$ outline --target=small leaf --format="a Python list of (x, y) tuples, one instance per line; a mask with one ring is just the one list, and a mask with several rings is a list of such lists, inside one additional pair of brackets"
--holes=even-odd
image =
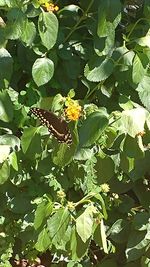
[(44, 12), (44, 11), (40, 14), (38, 24), (39, 33), (43, 44), (49, 51), (55, 44), (57, 39), (58, 29), (58, 21), (56, 15), (51, 12)]
[(37, 59), (34, 63), (32, 69), (32, 75), (35, 82), (38, 86), (40, 86), (47, 83), (53, 76), (54, 72), (54, 65), (53, 61), (47, 58), (39, 58), (41, 59)]
[(44, 228), (41, 232), (38, 237), (38, 241), (36, 242), (35, 247), (38, 251), (43, 252), (45, 252), (47, 250), (51, 243), (51, 240), (48, 233), (47, 229)]
[(93, 215), (91, 211), (90, 207), (87, 207), (85, 211), (76, 219), (76, 229), (78, 234), (81, 238), (84, 243), (90, 238), (92, 233), (93, 219)]

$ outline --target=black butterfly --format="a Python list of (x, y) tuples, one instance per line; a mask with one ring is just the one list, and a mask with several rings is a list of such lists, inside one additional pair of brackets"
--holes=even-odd
[(41, 121), (42, 125), (46, 126), (51, 134), (53, 134), (56, 139), (61, 143), (65, 143), (70, 145), (72, 142), (72, 138), (71, 133), (69, 129), (66, 121), (62, 118), (57, 117), (53, 112), (47, 111), (43, 109), (37, 108), (30, 108), (30, 112), (28, 113), (31, 113), (35, 115)]

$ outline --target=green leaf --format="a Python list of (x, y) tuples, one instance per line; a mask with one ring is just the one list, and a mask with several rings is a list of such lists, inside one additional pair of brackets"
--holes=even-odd
[(109, 77), (112, 73), (114, 68), (114, 64), (112, 60), (109, 58), (107, 58), (104, 56), (99, 57), (94, 55), (86, 65), (84, 70), (84, 74), (86, 78), (90, 81), (95, 82), (99, 82), (104, 80)]
[(21, 36), (21, 40), (26, 43), (26, 44), (30, 46), (30, 44), (31, 46), (33, 42), (36, 35), (36, 28), (34, 23), (32, 22), (27, 21), (27, 22), (28, 23), (24, 24), (23, 31)]
[(108, 119), (104, 113), (99, 111), (95, 112), (94, 112), (88, 116), (86, 120), (84, 121), (82, 125), (79, 129), (79, 145), (85, 147), (89, 146), (96, 142), (98, 140), (102, 133), (104, 131), (108, 124)]
[(127, 245), (126, 251), (126, 255), (128, 262), (137, 260), (138, 259), (143, 255), (145, 248), (149, 243), (149, 240), (145, 238), (146, 233), (145, 232), (145, 231), (140, 232), (135, 230), (131, 232), (129, 238)]
[(97, 163), (96, 161), (95, 167), (94, 167), (97, 172), (97, 174), (98, 180), (100, 184), (106, 183), (113, 177), (115, 169), (115, 165), (113, 160), (109, 157), (102, 158), (98, 156), (97, 159)]
[(15, 152), (12, 152), (9, 157), (9, 159), (10, 163), (14, 170), (18, 171), (18, 161), (17, 156)]
[(9, 11), (7, 15), (8, 21), (7, 20), (6, 31), (6, 35), (8, 39), (14, 40), (20, 38), (20, 37), (27, 22), (27, 18), (25, 14), (22, 12), (21, 8), (17, 8), (14, 4), (14, 8), (9, 9)]
[(38, 205), (36, 210), (35, 213), (34, 224), (34, 228), (37, 230), (41, 225), (44, 219), (51, 214), (53, 207), (52, 202), (50, 201), (49, 200), (48, 204), (46, 200), (44, 201)]
[(32, 75), (35, 82), (38, 86), (40, 86), (47, 83), (49, 81), (50, 81), (53, 76), (54, 72), (54, 65), (53, 61), (47, 58), (39, 58), (41, 59), (37, 59), (34, 63), (32, 69)]
[(143, 105), (150, 111), (150, 100), (149, 102), (150, 96), (150, 86), (149, 88), (150, 81), (150, 77), (147, 75), (145, 75), (141, 81), (136, 89), (139, 95), (139, 97)]
[(78, 234), (84, 243), (90, 238), (92, 234), (93, 220), (93, 214), (90, 208), (91, 207), (87, 207), (85, 211), (76, 219), (76, 229)]
[(9, 165), (7, 161), (6, 161), (2, 164), (0, 164), (0, 185), (4, 184), (8, 179), (10, 175), (10, 169)]
[(38, 25), (39, 33), (43, 44), (49, 51), (55, 44), (57, 39), (58, 29), (58, 21), (56, 15), (51, 12), (42, 12), (39, 17)]
[(36, 242), (35, 247), (38, 251), (43, 252), (45, 252), (49, 247), (51, 243), (51, 240), (49, 236), (48, 232), (46, 228), (44, 228), (41, 232), (38, 237), (38, 241)]
[(130, 223), (122, 219), (118, 219), (111, 227), (109, 230), (109, 233), (112, 240), (117, 243), (126, 243), (129, 237), (130, 229), (130, 225), (131, 227)]
[(134, 137), (132, 137), (127, 134), (123, 147), (123, 151), (126, 155), (127, 157), (139, 159), (138, 158), (144, 157), (144, 146), (139, 144), (139, 138), (141, 139), (140, 135), (139, 137), (132, 138)]
[(89, 245), (89, 240), (86, 241), (88, 242), (83, 242), (82, 240), (76, 231), (76, 230), (77, 229), (73, 228), (71, 237), (70, 241), (70, 245), (71, 255), (72, 259), (76, 261), (80, 260), (87, 254)]
[(135, 84), (137, 84), (141, 81), (144, 76), (145, 72), (145, 70), (140, 59), (137, 54), (136, 54), (133, 61), (132, 77), (132, 79)]
[(3, 88), (5, 87), (4, 79), (5, 80), (8, 82), (10, 81), (12, 75), (13, 67), (13, 59), (9, 52), (4, 48), (0, 48), (0, 87)]
[(48, 228), (52, 241), (55, 245), (61, 243), (62, 240), (68, 227), (70, 220), (70, 214), (67, 208), (61, 208), (53, 215), (51, 217), (48, 221), (47, 224), (48, 224)]
[(13, 106), (10, 98), (7, 92), (8, 91), (4, 91), (0, 92), (0, 120), (5, 121), (3, 122), (8, 122), (12, 121), (13, 117)]
[(38, 135), (38, 130), (40, 130), (36, 127), (25, 128), (23, 134), (21, 138), (21, 143), (22, 149), (24, 154), (28, 154), (27, 155), (30, 159), (34, 159), (34, 158), (36, 154), (40, 154), (42, 150), (41, 149), (41, 138), (39, 134)]

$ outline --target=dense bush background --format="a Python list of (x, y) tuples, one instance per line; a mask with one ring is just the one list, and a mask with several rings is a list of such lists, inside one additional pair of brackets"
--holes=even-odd
[[(127, 267), (150, 266), (150, 226), (149, 222), (150, 190), (149, 182), (150, 178), (150, 73), (149, 65), (150, 57), (150, 0), (140, 1), (101, 0), (59, 1), (53, 3), (59, 7), (59, 11), (49, 12), (44, 5), (48, 1), (26, 0), (0, 0), (0, 267), (8, 267), (14, 265), (14, 259), (18, 260), (25, 259), (33, 263), (38, 256), (45, 266), (68, 266)], [(39, 125), (34, 118), (29, 117), (28, 113), (31, 106), (40, 107), (63, 115), (64, 101), (68, 95), (77, 99), (82, 107), (82, 113), (78, 122), (68, 122), (72, 133), (73, 143), (69, 148), (66, 144), (58, 144), (57, 140), (50, 137), (46, 128)], [(48, 259), (46, 263), (43, 257)]]

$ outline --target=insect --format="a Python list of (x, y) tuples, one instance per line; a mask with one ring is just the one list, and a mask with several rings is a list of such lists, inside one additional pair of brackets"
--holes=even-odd
[(71, 133), (68, 127), (67, 123), (63, 118), (59, 117), (52, 112), (39, 108), (38, 108), (32, 107), (34, 108), (30, 108), (30, 110), (29, 114), (31, 114), (35, 115), (39, 119), (42, 124), (42, 125), (46, 126), (51, 134), (61, 143), (65, 143), (69, 145), (72, 143), (72, 138)]

